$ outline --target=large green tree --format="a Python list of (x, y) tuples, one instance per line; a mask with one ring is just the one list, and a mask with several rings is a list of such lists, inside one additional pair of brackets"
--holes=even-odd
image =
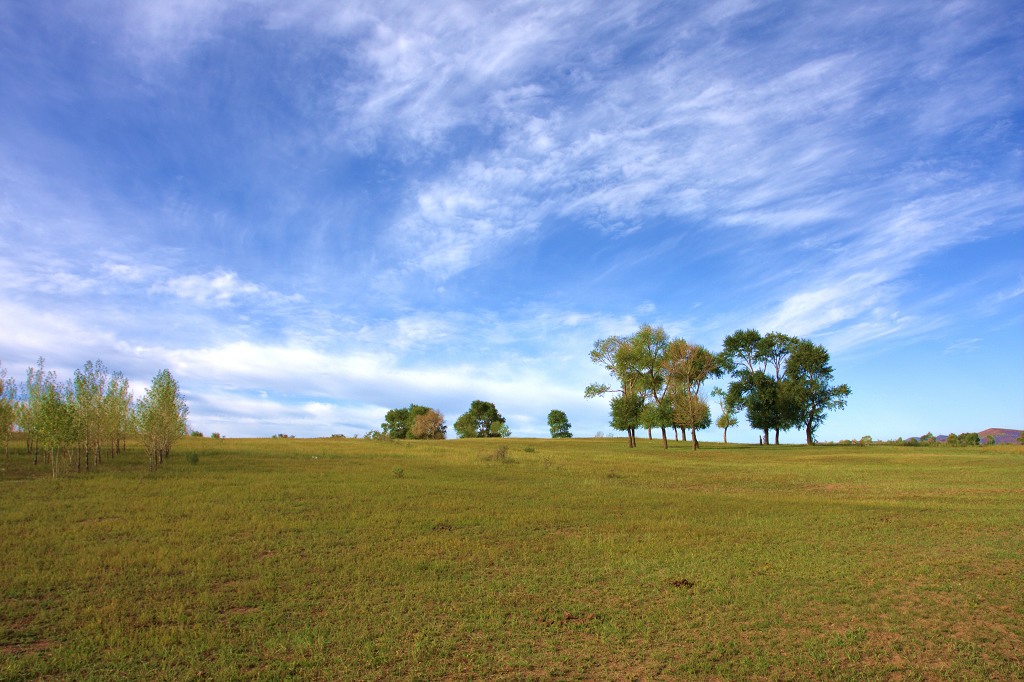
[(829, 353), (824, 347), (805, 340), (798, 340), (792, 347), (786, 362), (786, 377), (781, 389), (785, 397), (785, 403), (792, 411), (794, 421), (804, 427), (807, 445), (814, 445), (814, 433), (826, 417), (829, 411), (845, 408), (851, 389), (845, 384), (833, 385), (833, 369), (830, 365)]
[(460, 416), (454, 424), (454, 429), (460, 438), (476, 438), (499, 437), (506, 436), (508, 432), (505, 421), (493, 403), (474, 399), (468, 411)]
[(553, 409), (548, 413), (548, 422), (550, 433), (552, 438), (572, 438), (571, 428), (571, 424), (565, 412), (561, 410)]
[(779, 432), (797, 424), (797, 412), (787, 392), (780, 389), (786, 378), (787, 360), (798, 339), (778, 332), (772, 332), (762, 336), (756, 329), (737, 330), (723, 341), (723, 351), (719, 355), (722, 366), (735, 378), (729, 385), (728, 398), (732, 405), (744, 407), (751, 427), (763, 432), (763, 444), (769, 443), (769, 430), (775, 430), (775, 443), (779, 444)]
[(626, 432), (630, 447), (636, 447), (636, 428), (641, 422), (641, 414), (645, 404), (642, 396), (636, 393), (628, 393), (614, 396), (610, 401), (610, 425), (614, 429)]
[(178, 439), (187, 435), (187, 422), (188, 408), (176, 382), (169, 370), (165, 369), (158, 372), (145, 396), (139, 401), (136, 411), (136, 421), (139, 433), (150, 459), (151, 468), (156, 469), (170, 453), (173, 443)]
[(385, 416), (385, 420), (381, 425), (381, 432), (387, 437), (393, 439), (405, 439), (408, 433), (410, 417), (410, 412), (409, 408), (395, 408), (388, 411)]

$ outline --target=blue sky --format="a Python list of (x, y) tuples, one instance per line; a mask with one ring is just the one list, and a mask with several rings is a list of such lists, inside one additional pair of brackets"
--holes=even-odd
[[(139, 395), (159, 368), (169, 367), (187, 395), (193, 427), (230, 436), (361, 434), (378, 426), (386, 410), (414, 402), (440, 408), (450, 423), (476, 399), (493, 401), (517, 436), (545, 436), (547, 411), (562, 408), (581, 437), (609, 431), (606, 401), (582, 399), (585, 385), (606, 378), (587, 356), (595, 340), (649, 323), (716, 350), (731, 331), (751, 327), (807, 337), (830, 348), (837, 379), (854, 390), (847, 411), (832, 414), (818, 433), (825, 440), (871, 435), (879, 438), (1024, 425), (1024, 15), (1016, 1), (964, 2), (626, 2), (372, 2), (169, 0), (0, 3), (0, 361), (19, 379), (40, 354), (65, 378), (90, 358), (126, 372)], [(748, 442), (757, 435), (741, 425), (729, 435)]]

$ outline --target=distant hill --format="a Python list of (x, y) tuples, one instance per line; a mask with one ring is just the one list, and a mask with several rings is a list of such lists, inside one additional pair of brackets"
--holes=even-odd
[[(1024, 431), (1015, 429), (997, 428), (989, 428), (978, 432), (982, 444), (986, 443), (987, 437), (991, 435), (994, 439), (996, 444), (1015, 443), (1020, 436)], [(937, 442), (946, 442), (948, 434), (939, 434), (935, 436)], [(922, 436), (918, 436), (914, 438), (920, 440)]]
[(1016, 441), (1024, 431), (1020, 430), (1000, 428), (991, 428), (978, 432), (983, 444), (989, 435), (993, 436), (997, 444), (1006, 443), (1015, 443)]

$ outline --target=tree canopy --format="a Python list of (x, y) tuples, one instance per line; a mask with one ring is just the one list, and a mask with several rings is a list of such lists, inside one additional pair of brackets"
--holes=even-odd
[(460, 438), (508, 437), (509, 433), (505, 421), (493, 403), (474, 399), (468, 411), (460, 416), (454, 424), (454, 429)]
[(769, 430), (775, 431), (775, 444), (779, 444), (779, 432), (797, 426), (804, 428), (808, 445), (814, 443), (814, 433), (830, 411), (844, 408), (851, 391), (846, 384), (833, 385), (833, 371), (829, 363), (829, 354), (825, 348), (810, 341), (775, 332), (762, 335), (755, 329), (737, 330), (724, 340), (720, 358), (734, 379), (729, 386), (726, 399), (730, 405), (744, 409), (751, 427), (763, 431), (763, 443), (768, 444)]
[(548, 413), (548, 422), (550, 433), (552, 438), (572, 438), (571, 428), (571, 424), (565, 412), (561, 410), (553, 409)]
[(138, 432), (144, 443), (150, 458), (151, 469), (159, 466), (168, 455), (174, 442), (187, 434), (187, 422), (188, 408), (180, 392), (179, 387), (169, 370), (163, 369), (155, 376), (147, 393), (139, 402), (137, 412)]
[(738, 330), (724, 339), (721, 353), (682, 339), (670, 339), (663, 328), (644, 324), (631, 336), (612, 336), (596, 341), (589, 357), (606, 370), (616, 382), (612, 384), (594, 383), (585, 388), (584, 396), (588, 398), (611, 394), (611, 426), (628, 434), (630, 446), (635, 446), (635, 428), (661, 428), (663, 444), (667, 447), (666, 427), (691, 428), (694, 448), (699, 447), (695, 431), (711, 425), (711, 413), (702, 387), (709, 381), (727, 374), (732, 377), (727, 390), (715, 389), (723, 413), (717, 421), (725, 438), (728, 427), (737, 424), (736, 413), (743, 410), (751, 427), (763, 432), (762, 442), (768, 444), (771, 429), (778, 445), (780, 432), (798, 426), (803, 427), (809, 444), (813, 444), (814, 434), (830, 410), (843, 409), (851, 390), (846, 384), (834, 385), (827, 350), (812, 342), (778, 332), (763, 334), (755, 329)]
[(415, 404), (411, 404), (408, 408), (396, 408), (388, 411), (385, 416), (385, 420), (381, 425), (381, 432), (383, 436), (392, 439), (445, 439), (447, 427), (442, 414), (433, 408)]
[[(590, 356), (592, 361), (603, 366), (617, 381), (618, 387), (597, 383), (587, 386), (584, 394), (587, 398), (607, 394), (615, 395), (610, 404), (613, 428), (627, 431), (631, 447), (635, 445), (635, 428), (642, 425), (649, 429), (657, 427), (661, 429), (663, 447), (668, 448), (667, 427), (706, 428), (706, 401), (702, 410), (697, 405), (703, 400), (701, 389), (705, 381), (721, 374), (718, 357), (702, 346), (687, 343), (684, 339), (670, 339), (663, 328), (643, 325), (632, 336), (614, 336), (596, 341)], [(692, 440), (697, 448), (696, 434)]]

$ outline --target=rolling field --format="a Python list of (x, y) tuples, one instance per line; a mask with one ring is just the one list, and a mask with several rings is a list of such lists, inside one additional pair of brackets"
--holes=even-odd
[(101, 471), (54, 480), (17, 445), (0, 464), (0, 679), (442, 679), (877, 679), (1024, 680), (1024, 448), (773, 447), (704, 445), (696, 454), (686, 444), (643, 441), (631, 452), (623, 439), (391, 442), (353, 440), (189, 440), (181, 440), (162, 469), (151, 473), (141, 450), (102, 464)]

